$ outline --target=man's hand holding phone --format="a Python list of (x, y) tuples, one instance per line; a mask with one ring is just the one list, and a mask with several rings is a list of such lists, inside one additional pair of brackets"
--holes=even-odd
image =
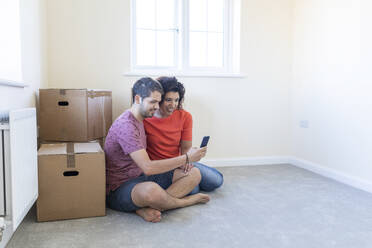
[(200, 148), (194, 147), (192, 147), (187, 153), (189, 160), (189, 162), (196, 162), (198, 161), (205, 156), (207, 151), (207, 147)]
[(192, 162), (196, 162), (198, 161), (206, 155), (207, 149), (207, 145), (209, 140), (209, 136), (204, 136), (200, 148), (192, 147), (187, 153), (189, 161), (188, 161), (189, 163), (182, 166), (180, 168), (184, 170), (185, 173), (187, 173), (191, 170), (193, 166)]

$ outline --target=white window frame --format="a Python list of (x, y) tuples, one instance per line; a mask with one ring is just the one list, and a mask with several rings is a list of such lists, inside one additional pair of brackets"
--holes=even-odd
[[(137, 60), (136, 51), (137, 51), (136, 42), (137, 27), (136, 22), (136, 2), (135, 0), (131, 0), (131, 65), (132, 71), (140, 71), (153, 70), (154, 68), (165, 71), (170, 70), (174, 71), (177, 69), (178, 65), (178, 47), (179, 39), (178, 41), (179, 35), (176, 34), (179, 32), (178, 26), (179, 26), (177, 15), (177, 12), (174, 13), (175, 23), (175, 29), (167, 29), (175, 31), (175, 49), (174, 58), (175, 66), (147, 66), (137, 65), (137, 63), (136, 58)], [(178, 0), (174, 0), (175, 4), (175, 9), (178, 9)], [(156, 59), (157, 57), (157, 53), (155, 57)], [(157, 50), (154, 51), (157, 52)], [(156, 48), (156, 43), (155, 46)]]
[[(175, 23), (176, 27), (175, 38), (175, 50), (174, 57), (175, 66), (171, 67), (157, 66), (140, 66), (136, 64), (136, 11), (135, 0), (131, 0), (131, 71), (124, 74), (129, 76), (146, 75), (168, 75), (191, 76), (243, 77), (242, 76), (239, 71), (240, 49), (240, 0), (224, 0), (224, 39), (223, 43), (224, 47), (223, 56), (223, 67), (189, 67), (189, 41), (188, 12), (189, 0), (175, 0)], [(180, 14), (180, 18), (176, 17)]]
[(0, 4), (0, 15), (1, 13), (0, 20), (1, 21), (0, 28), (0, 59), (2, 60), (0, 64), (0, 86), (23, 87), (29, 86), (23, 82), (22, 63), (22, 57), (21, 24), (21, 5), (20, 0), (3, 0)]

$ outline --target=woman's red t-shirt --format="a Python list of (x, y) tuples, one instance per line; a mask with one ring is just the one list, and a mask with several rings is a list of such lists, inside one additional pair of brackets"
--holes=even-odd
[(184, 110), (175, 110), (169, 117), (163, 118), (151, 117), (153, 118), (146, 118), (144, 121), (144, 125), (146, 133), (147, 139), (147, 152), (151, 160), (159, 160), (163, 159), (176, 157), (180, 155), (180, 144), (181, 140), (188, 141), (192, 141), (192, 118), (191, 114)]

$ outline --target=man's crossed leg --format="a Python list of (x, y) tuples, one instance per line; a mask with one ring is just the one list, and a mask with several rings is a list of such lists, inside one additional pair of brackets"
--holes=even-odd
[(200, 183), (201, 177), (199, 169), (194, 167), (186, 174), (180, 169), (173, 170), (174, 172), (171, 185), (165, 190), (155, 182), (144, 182), (136, 184), (131, 192), (131, 197), (133, 202), (136, 206), (142, 207), (135, 212), (147, 221), (154, 222), (159, 222), (161, 219), (161, 211), (190, 206), (199, 203), (207, 203), (210, 199), (208, 195), (200, 193), (194, 195), (186, 196), (188, 194)]

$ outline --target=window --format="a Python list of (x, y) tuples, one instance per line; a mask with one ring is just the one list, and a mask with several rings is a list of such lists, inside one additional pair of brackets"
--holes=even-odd
[(19, 0), (2, 0), (0, 3), (0, 81), (22, 81), (21, 54), (21, 43), (20, 34), (21, 28), (20, 23), (20, 19)]
[(145, 72), (149, 71), (181, 73), (209, 72), (216, 73), (230, 73), (237, 72), (238, 65), (236, 57), (238, 56), (239, 49), (237, 49), (238, 44), (240, 26), (234, 13), (241, 10), (236, 7), (238, 0), (132, 0), (132, 38), (131, 61), (132, 71)]

